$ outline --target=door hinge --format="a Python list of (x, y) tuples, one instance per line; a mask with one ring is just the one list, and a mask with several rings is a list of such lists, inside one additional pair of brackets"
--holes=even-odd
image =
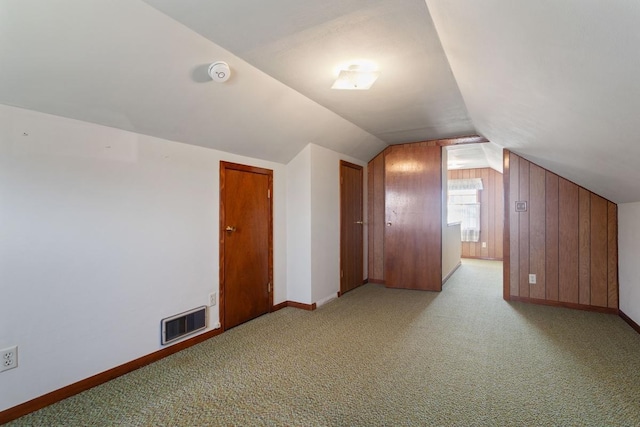
[(271, 196), (271, 191), (272, 190), (268, 189), (268, 197), (270, 200)]
[(268, 293), (271, 293), (271, 282), (269, 282), (268, 285)]

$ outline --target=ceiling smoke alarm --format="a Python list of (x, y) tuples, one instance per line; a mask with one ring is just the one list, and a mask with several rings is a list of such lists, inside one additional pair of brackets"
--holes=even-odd
[(212, 80), (217, 81), (215, 82), (221, 83), (225, 82), (230, 78), (231, 72), (229, 65), (225, 62), (221, 61), (218, 61), (211, 64), (208, 69), (208, 73)]

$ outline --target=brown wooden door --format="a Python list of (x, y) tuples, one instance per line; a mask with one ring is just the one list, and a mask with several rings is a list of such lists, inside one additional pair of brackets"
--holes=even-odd
[(264, 169), (224, 162), (221, 162), (220, 189), (221, 196), (220, 213), (220, 270), (222, 317), (221, 322), (224, 329), (231, 328), (270, 311), (272, 306), (271, 282), (272, 278), (272, 205), (271, 201), (272, 183), (272, 171)]
[(385, 156), (385, 283), (387, 287), (440, 291), (442, 287), (441, 233), (442, 229), (441, 147), (418, 144), (392, 146)]
[(341, 270), (340, 293), (342, 294), (363, 284), (363, 167), (356, 165), (341, 160), (340, 165), (340, 172), (341, 190), (340, 194), (341, 218), (341, 242), (340, 259)]

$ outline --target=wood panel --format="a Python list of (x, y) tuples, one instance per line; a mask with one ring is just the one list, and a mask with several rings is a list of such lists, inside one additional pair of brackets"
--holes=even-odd
[[(509, 177), (505, 179), (505, 188), (508, 192), (509, 207), (505, 210), (508, 216), (508, 238), (509, 255), (505, 262), (505, 274), (508, 269), (509, 299), (601, 311), (618, 312), (618, 300), (617, 205), (512, 153), (507, 153)], [(528, 212), (516, 212), (513, 206), (516, 200), (528, 201)], [(536, 273), (537, 285), (528, 285), (528, 273)]]
[(504, 222), (504, 236), (507, 236), (503, 240), (503, 254), (504, 258), (503, 265), (503, 300), (511, 300), (511, 269), (510, 252), (511, 246), (510, 237), (510, 218), (512, 217), (510, 209), (512, 201), (511, 201), (509, 196), (510, 182), (510, 153), (508, 149), (503, 149), (503, 179), (504, 189), (507, 189), (506, 195), (504, 192), (503, 214)]
[(515, 202), (520, 200), (519, 192), (520, 186), (520, 158), (512, 153), (509, 153), (509, 186), (508, 190), (509, 200), (509, 205), (508, 209), (509, 215), (506, 220), (509, 221), (509, 228), (510, 232), (508, 236), (504, 236), (509, 240), (509, 259), (510, 277), (509, 281), (510, 285), (510, 295), (516, 296), (520, 296), (519, 282), (520, 284), (520, 259), (519, 252), (520, 218), (519, 213), (515, 212)]
[(608, 291), (607, 287), (608, 283), (607, 271), (608, 263), (607, 253), (608, 247), (607, 230), (608, 226), (607, 215), (608, 211), (607, 202), (604, 198), (591, 193), (591, 217), (590, 259), (591, 263), (590, 270), (591, 274), (590, 277), (591, 281), (590, 285), (591, 299), (590, 304), (595, 306), (608, 307)]
[(608, 307), (613, 308), (618, 308), (619, 301), (618, 294), (618, 251), (617, 238), (618, 234), (617, 217), (617, 205), (611, 202), (608, 202), (608, 213), (607, 217), (608, 227), (608, 249), (607, 253), (608, 285)]
[(590, 249), (591, 215), (591, 202), (590, 191), (580, 187), (579, 192), (579, 304), (590, 305), (591, 294), (590, 287), (591, 250)]
[(273, 211), (271, 195), (273, 191), (273, 170), (225, 162), (220, 162), (220, 262), (221, 322), (223, 329), (228, 329), (271, 311), (273, 304), (272, 284), (273, 280)]
[(530, 161), (520, 158), (520, 166), (519, 201), (527, 201), (527, 210), (524, 212), (518, 212), (519, 218), (519, 235), (518, 239), (519, 247), (519, 258), (520, 262), (519, 269), (519, 296), (526, 297), (530, 296), (528, 280), (528, 276), (530, 269), (529, 261), (530, 261), (529, 255), (530, 231), (529, 225), (530, 219), (529, 186), (529, 181)]
[(368, 279), (372, 282), (384, 282), (384, 217), (385, 213), (384, 202), (385, 195), (384, 184), (384, 151), (369, 162), (368, 167)]
[(546, 295), (546, 257), (545, 253), (546, 247), (546, 226), (545, 222), (546, 212), (545, 208), (546, 202), (546, 181), (545, 170), (534, 164), (530, 164), (529, 193), (529, 215), (530, 219), (529, 228), (529, 273), (536, 274), (536, 284), (529, 284), (529, 297), (539, 299), (545, 299)]
[(441, 147), (416, 144), (393, 146), (385, 155), (385, 220), (388, 225), (385, 229), (385, 284), (389, 287), (440, 291), (442, 284), (442, 253), (441, 249), (442, 215), (442, 200)]
[(559, 254), (558, 263), (561, 267), (559, 273), (559, 301), (570, 303), (579, 303), (579, 187), (566, 179), (559, 178)]
[(363, 167), (341, 160), (340, 165), (340, 266), (341, 273), (340, 292), (343, 294), (363, 284), (363, 199)]
[(545, 174), (545, 184), (546, 188), (545, 192), (546, 202), (545, 222), (546, 230), (545, 254), (546, 270), (545, 278), (546, 284), (546, 299), (556, 301), (559, 297), (559, 223), (559, 180), (557, 175), (547, 171)]
[(495, 198), (494, 196), (496, 214), (494, 216), (495, 220), (494, 227), (495, 235), (494, 240), (495, 244), (493, 246), (495, 249), (495, 259), (501, 260), (505, 256), (503, 252), (504, 245), (502, 243), (504, 240), (504, 229), (505, 221), (509, 221), (505, 215), (504, 202), (505, 204), (504, 195), (504, 175), (497, 173), (492, 176), (494, 176), (495, 186), (493, 187), (495, 190)]

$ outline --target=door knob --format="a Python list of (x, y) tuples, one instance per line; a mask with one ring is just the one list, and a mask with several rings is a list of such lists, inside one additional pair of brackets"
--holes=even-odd
[(387, 224), (387, 228), (388, 227), (392, 226), (392, 223), (391, 222), (387, 222), (386, 226)]
[(236, 231), (236, 227), (228, 226), (225, 229), (226, 232), (232, 232)]
[(354, 223), (358, 224), (363, 225), (363, 221), (357, 221)]

